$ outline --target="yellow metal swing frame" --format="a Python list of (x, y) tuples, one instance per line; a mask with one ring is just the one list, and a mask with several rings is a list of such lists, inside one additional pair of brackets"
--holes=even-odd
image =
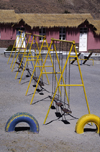
[[(23, 74), (25, 70), (27, 62), (32, 61), (33, 65), (34, 65), (35, 65), (36, 64), (34, 64), (34, 60), (36, 63), (36, 60), (39, 66), (36, 66), (39, 67), (40, 71), (41, 71), (40, 61), (39, 63), (40, 60), (43, 64), (43, 60), (40, 52), (40, 59), (37, 59), (37, 55), (38, 57), (37, 53), (36, 48), (34, 48), (35, 54), (35, 56), (32, 56), (31, 51), (32, 45), (35, 44), (36, 44), (37, 47), (39, 52), (38, 53), (41, 51), (44, 46), (44, 43), (46, 39), (45, 36), (39, 35), (35, 35), (35, 34), (31, 37), (33, 37), (32, 40), (29, 50), (29, 52), (26, 56), (26, 52), (24, 55), (23, 53), (23, 59), (25, 56), (26, 59), (24, 67), (20, 78), (19, 83), (21, 82)], [(40, 48), (39, 49), (39, 45), (37, 41), (37, 37), (42, 37), (43, 39), (42, 43)], [(50, 84), (49, 81), (47, 74), (46, 75), (46, 76), (48, 84)], [(34, 69), (32, 70), (35, 70), (34, 73), (36, 70), (36, 67), (34, 66)], [(17, 77), (18, 73), (17, 71), (15, 79)], [(46, 71), (46, 69), (44, 68), (45, 73)]]
[[(54, 100), (55, 96), (57, 91), (60, 86), (64, 87), (69, 86), (76, 86), (83, 87), (85, 98), (87, 106), (88, 112), (90, 115), (90, 111), (88, 102), (86, 93), (83, 79), (80, 66), (79, 61), (77, 54), (76, 46), (75, 45), (75, 41), (68, 41), (55, 39), (51, 39), (51, 41), (58, 41), (56, 42), (62, 41), (63, 43), (63, 41), (67, 43), (70, 43), (71, 45), (71, 47), (69, 53), (65, 62), (65, 64), (62, 71), (61, 70), (61, 74), (58, 82), (57, 83), (57, 87), (56, 88), (52, 99), (48, 110), (45, 118), (44, 123), (45, 124), (49, 113), (50, 111), (50, 109)], [(61, 79), (63, 78), (63, 74), (65, 70), (65, 68), (67, 64), (70, 57), (75, 58), (76, 56), (77, 60), (78, 66), (81, 80), (82, 84), (64, 84), (66, 83), (61, 84)], [(74, 47), (75, 55), (71, 55), (72, 50)], [(56, 51), (56, 47), (54, 47), (55, 52)]]
[[(41, 67), (42, 67), (41, 72), (38, 79), (35, 90), (34, 91), (30, 104), (32, 104), (36, 91), (37, 88), (41, 77), (43, 74), (55, 74), (55, 78), (58, 85), (58, 83), (57, 74), (61, 74), (61, 68), (58, 56), (56, 49), (55, 51), (57, 59), (57, 60), (59, 67), (60, 72), (55, 71), (54, 65), (53, 62), (51, 55), (51, 53), (49, 53), (53, 50), (51, 48), (53, 41), (51, 41), (50, 45), (48, 48), (48, 44), (46, 40), (46, 46), (48, 49), (48, 51), (43, 64)], [(37, 66), (37, 62), (36, 63), (34, 69), (32, 73), (32, 75), (27, 89), (26, 94), (27, 95), (28, 90), (33, 76), (35, 71), (35, 68), (40, 66)], [(42, 70), (46, 67), (50, 67), (48, 68), (52, 67), (53, 68), (53, 72), (47, 72)], [(46, 63), (48, 56), (50, 57), (51, 65), (46, 65)], [(64, 87), (66, 96), (67, 98), (68, 104), (69, 102), (68, 95), (67, 94), (66, 87)], [(38, 62), (39, 57), (41, 54), (41, 49), (37, 58), (37, 60)], [(61, 91), (59, 86), (59, 92), (61, 96)], [(63, 76), (62, 79), (63, 83), (65, 83), (64, 80)], [(55, 46), (54, 47), (55, 49)]]

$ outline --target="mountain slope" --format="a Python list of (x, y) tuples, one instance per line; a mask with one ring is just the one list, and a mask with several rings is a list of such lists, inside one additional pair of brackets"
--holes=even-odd
[(99, 0), (80, 0), (82, 1), (78, 0), (1, 0), (0, 3), (0, 9), (14, 9), (16, 13), (91, 13), (94, 18), (100, 18), (100, 4)]

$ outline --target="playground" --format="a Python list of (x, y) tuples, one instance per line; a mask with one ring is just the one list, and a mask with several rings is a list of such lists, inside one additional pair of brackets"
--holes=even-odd
[[(38, 152), (67, 152), (65, 151), (72, 152), (85, 152), (83, 151), (91, 152), (95, 152), (93, 151), (100, 152), (100, 146), (99, 142), (100, 138), (100, 135), (96, 133), (96, 126), (91, 126), (91, 123), (86, 125), (83, 134), (77, 134), (75, 131), (75, 127), (77, 122), (80, 117), (88, 113), (87, 107), (84, 94), (83, 87), (79, 86), (74, 86), (70, 87), (70, 108), (73, 113), (66, 114), (62, 117), (57, 117), (57, 109), (51, 108), (45, 124), (43, 124), (45, 118), (49, 107), (51, 102), (50, 98), (52, 91), (52, 78), (51, 74), (48, 74), (48, 78), (50, 83), (48, 86), (46, 74), (44, 78), (46, 85), (42, 86), (45, 88), (42, 92), (42, 94), (39, 93), (39, 91), (36, 91), (32, 103), (31, 100), (35, 90), (34, 83), (34, 81), (31, 82), (28, 92), (26, 96), (25, 95), (30, 79), (30, 77), (26, 77), (28, 71), (24, 71), (22, 79), (19, 85), (19, 83), (21, 72), (19, 72), (17, 78), (15, 79), (17, 69), (18, 65), (16, 64), (12, 73), (10, 68), (11, 60), (7, 65), (8, 58), (3, 56), (5, 55), (2, 52), (0, 55), (0, 138), (0, 152), (33, 152), (31, 151)], [(100, 117), (100, 61), (95, 60), (93, 66), (91, 59), (85, 64), (80, 66), (81, 70), (87, 97), (90, 110), (91, 114), (94, 114)], [(12, 116), (19, 112), (24, 112), (29, 113), (35, 117), (39, 124), (39, 133), (35, 134), (29, 131), (29, 125), (25, 122), (20, 123), (16, 125), (15, 131), (11, 132), (5, 132), (5, 127), (8, 120)], [(80, 84), (80, 77), (76, 61), (70, 68), (70, 82), (76, 84)], [(51, 61), (47, 58), (47, 64), (49, 65)], [(58, 66), (57, 60), (55, 65)], [(65, 64), (65, 58), (63, 62)]]

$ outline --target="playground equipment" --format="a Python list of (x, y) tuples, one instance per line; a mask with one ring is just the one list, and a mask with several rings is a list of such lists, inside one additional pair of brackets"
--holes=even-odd
[[(55, 78), (58, 84), (58, 81), (57, 74), (60, 74), (61, 73), (61, 69), (59, 59), (57, 53), (58, 52), (54, 52), (53, 51), (53, 55), (55, 53), (56, 54), (57, 63), (59, 64), (59, 71), (57, 72), (58, 71), (54, 71), (56, 70), (54, 66), (54, 60), (53, 62), (54, 58), (53, 61), (51, 56), (50, 52), (52, 51), (52, 41), (49, 47), (48, 46), (47, 40), (46, 43), (45, 47), (47, 47), (48, 51), (47, 49), (47, 54), (44, 61), (42, 65), (41, 65), (41, 69), (39, 77), (37, 81), (36, 87), (34, 93), (32, 97), (30, 105), (31, 104), (32, 104), (33, 99), (35, 95), (36, 91), (37, 88), (39, 83), (40, 83), (40, 79), (43, 74), (54, 74), (55, 76)], [(37, 65), (38, 60), (41, 54), (41, 50), (40, 48), (39, 55), (38, 54), (37, 59), (36, 63), (34, 67), (34, 69), (32, 73), (30, 81), (27, 89), (26, 94), (27, 95), (29, 87), (30, 87), (30, 84), (34, 74), (35, 70), (36, 67), (40, 67), (40, 66)], [(51, 67), (53, 71), (51, 72), (49, 72), (43, 71), (45, 67), (49, 67), (50, 68)], [(50, 58), (51, 64), (52, 65), (45, 65), (46, 61), (49, 55)], [(59, 87), (59, 91), (61, 95), (61, 91)], [(64, 78), (62, 78), (63, 83), (64, 82)], [(67, 92), (66, 92), (66, 96), (67, 96)], [(44, 47), (43, 45), (41, 48)], [(66, 90), (66, 89), (65, 87), (65, 92)]]
[[(94, 65), (94, 60), (91, 58), (90, 58), (93, 53), (94, 52), (90, 52), (88, 56), (84, 56), (82, 59), (81, 56), (83, 54), (79, 53), (78, 54), (79, 60), (81, 60), (81, 65), (86, 63), (88, 60), (92, 60), (93, 64), (91, 65)], [(73, 59), (71, 59), (71, 64), (72, 64), (76, 61), (76, 57)]]
[[(8, 62), (10, 60), (11, 56), (12, 53), (14, 48), (15, 48), (15, 50), (12, 60), (10, 67), (10, 69), (11, 67), (13, 72), (13, 70), (14, 66), (13, 69), (12, 67), (14, 60), (16, 56), (16, 53), (20, 51), (20, 50), (24, 50), (25, 48), (25, 33), (23, 36), (23, 31), (19, 31), (20, 35), (17, 36), (14, 44), (11, 52), (9, 57)], [(14, 65), (15, 67), (15, 62)], [(18, 56), (17, 57), (18, 59)]]
[[(85, 59), (83, 63), (84, 64), (89, 60), (95, 61), (94, 60), (89, 58), (92, 56), (93, 52), (89, 52), (91, 53), (86, 57), (85, 55)], [(94, 61), (93, 64), (94, 66)]]
[[(33, 53), (29, 48), (29, 44), (30, 46), (29, 42), (32, 41), (32, 37), (33, 38), (30, 32), (29, 35), (29, 36), (25, 38), (26, 40), (26, 49), (25, 49), (23, 53), (22, 51), (22, 54), (20, 62), (17, 64), (19, 65), (18, 69), (20, 69), (21, 66), (23, 62), (24, 58), (28, 58), (29, 56), (33, 57)], [(31, 75), (30, 70), (28, 67), (29, 61), (28, 64), (25, 66), (27, 66), (26, 69), (24, 69), (25, 70), (27, 70), (28, 74)], [(20, 70), (18, 70), (16, 74), (15, 79), (17, 78), (19, 71)], [(31, 62), (32, 68), (34, 68), (34, 62)], [(23, 72), (24, 64), (25, 65), (24, 63), (22, 70)], [(17, 62), (16, 61), (16, 63), (17, 63)]]
[[(12, 72), (15, 66), (15, 63), (17, 63), (17, 60), (19, 56), (20, 58), (19, 61), (22, 64), (22, 60), (21, 60), (22, 57), (20, 57), (21, 56), (21, 54), (23, 55), (23, 54), (27, 54), (28, 52), (27, 52), (27, 49), (29, 44), (29, 41), (31, 36), (31, 33), (24, 33), (24, 37), (21, 37), (21, 38), (19, 37), (21, 39), (20, 44), (17, 49), (18, 51), (16, 58), (15, 58), (15, 55), (16, 55), (16, 50), (11, 63), (10, 69), (12, 67)], [(15, 62), (14, 62), (14, 58), (15, 58)], [(13, 62), (14, 62), (14, 65)], [(13, 67), (12, 67), (13, 64)], [(26, 40), (28, 40), (26, 41)], [(31, 53), (31, 52), (30, 53)], [(20, 55), (20, 56), (19, 55)], [(20, 66), (21, 66), (21, 65)]]
[(30, 131), (32, 131), (34, 133), (39, 133), (39, 125), (37, 120), (30, 114), (25, 112), (20, 112), (22, 113), (17, 113), (15, 114), (11, 117), (10, 118), (7, 122), (5, 127), (5, 131), (8, 132), (15, 131), (15, 127), (18, 123), (23, 122), (24, 122), (28, 123), (30, 127)]
[[(22, 39), (22, 31), (20, 31), (20, 36), (18, 35), (16, 36), (16, 40), (15, 38), (14, 44), (11, 51), (10, 55), (8, 59), (7, 64), (9, 63), (11, 57), (14, 50), (15, 48), (15, 52), (14, 55), (15, 53), (14, 57), (16, 55), (17, 49), (20, 42), (20, 39)], [(17, 40), (18, 40), (18, 41), (17, 42)]]
[[(72, 64), (78, 59), (76, 57), (72, 60), (71, 64)], [(78, 58), (81, 54), (82, 53), (78, 53), (77, 57), (78, 55)]]
[(77, 122), (76, 125), (75, 130), (78, 134), (82, 134), (84, 131), (84, 126), (90, 122), (92, 122), (96, 125), (97, 129), (97, 131), (95, 132), (100, 133), (100, 118), (97, 116), (93, 114), (85, 114), (87, 115), (83, 115)]
[[(22, 72), (21, 77), (19, 82), (21, 82), (22, 77), (25, 70), (25, 67), (31, 76), (26, 93), (26, 95), (27, 95), (32, 79), (35, 81), (35, 88), (30, 104), (32, 104), (36, 91), (38, 86), (40, 86), (42, 91), (44, 85), (43, 78), (43, 74), (45, 74), (47, 78), (48, 83), (49, 85), (49, 80), (47, 74), (52, 74), (52, 90), (51, 95), (47, 96), (50, 98), (51, 102), (45, 118), (44, 123), (45, 124), (47, 118), (50, 111), (50, 108), (54, 105), (56, 106), (56, 110), (57, 112), (61, 111), (61, 116), (65, 115), (66, 114), (71, 114), (72, 112), (70, 105), (70, 87), (72, 86), (83, 87), (86, 102), (88, 111), (89, 114), (87, 114), (81, 117), (78, 121), (76, 125), (75, 130), (78, 134), (80, 134), (84, 132), (84, 127), (87, 123), (91, 122), (97, 125), (97, 133), (100, 133), (100, 128), (99, 130), (100, 124), (100, 120), (98, 116), (91, 114), (90, 115), (90, 111), (83, 80), (81, 71), (78, 57), (79, 57), (81, 53), (77, 54), (76, 46), (74, 41), (68, 41), (55, 39), (51, 39), (51, 42), (49, 47), (45, 36), (35, 35), (33, 35), (30, 47), (28, 53), (27, 51), (27, 47), (29, 43), (30, 38), (32, 35), (28, 33), (28, 39), (25, 48), (23, 48), (24, 52), (22, 52), (20, 52), (21, 47), (20, 48), (15, 47), (19, 50), (18, 55), (22, 53), (22, 57), (20, 63), (18, 63), (20, 69), (21, 68), (22, 68)], [(70, 67), (76, 60), (77, 62), (80, 76), (81, 80), (81, 84), (71, 84), (70, 81)], [(13, 131), (15, 127), (15, 126), (18, 122), (23, 121), (23, 117), (24, 116), (20, 115), (20, 119), (15, 120), (16, 115), (15, 114), (14, 119), (10, 118), (7, 123), (5, 129), (7, 131)], [(42, 50), (44, 47), (47, 48), (47, 53), (44, 61), (41, 55)], [(33, 69), (32, 74), (29, 69), (29, 68), (25, 66), (28, 65), (29, 61), (31, 61)], [(38, 37), (43, 37), (43, 40), (41, 44), (39, 48), (39, 44), (37, 40)], [(33, 56), (31, 53), (31, 48), (33, 44), (35, 44), (34, 51), (35, 55)], [(48, 56), (50, 57), (51, 65), (46, 65), (46, 63)], [(90, 53), (83, 63), (85, 64), (92, 54), (93, 53)], [(47, 67), (49, 71), (50, 66), (52, 68), (52, 72), (47, 72), (45, 68)], [(39, 68), (39, 75), (37, 78), (36, 73), (36, 69)], [(23, 58), (27, 58), (26, 59), (24, 66), (21, 66), (23, 61)], [(65, 50), (65, 56), (64, 54), (65, 61), (63, 61), (63, 53)], [(31, 122), (27, 119), (28, 120), (24, 122), (28, 122), (31, 127)], [(25, 38), (24, 38), (21, 44), (22, 47)], [(75, 55), (71, 55), (72, 51), (74, 51)], [(34, 131), (32, 130), (33, 126), (32, 125), (31, 130), (31, 131), (36, 132), (36, 130)], [(15, 64), (17, 61), (18, 56), (15, 60)], [(17, 73), (15, 78), (17, 78), (18, 72)], [(67, 54), (68, 50), (69, 52), (67, 56)], [(74, 60), (71, 62), (69, 61)], [(58, 67), (55, 66), (58, 65)], [(38, 50), (38, 55), (37, 53)]]
[[(29, 61), (31, 62), (33, 70), (35, 70), (35, 76), (33, 76), (33, 80), (35, 80), (35, 82), (36, 82), (38, 78), (36, 76), (36, 67), (34, 66), (36, 62), (37, 61), (38, 66), (37, 66), (41, 72), (41, 67), (43, 63), (43, 60), (40, 52), (40, 57), (37, 59), (37, 57), (39, 53), (40, 51), (41, 53), (41, 51), (44, 46), (44, 44), (46, 40), (45, 36), (39, 35), (33, 35), (33, 36), (30, 46), (29, 51), (30, 52), (26, 55), (23, 54), (22, 60), (23, 58), (27, 58), (26, 59), (23, 69), (19, 82), (20, 83), (24, 72), (27, 64)], [(35, 56), (31, 55), (30, 54), (33, 43), (34, 45), (34, 55)], [(37, 42), (39, 41), (36, 39), (39, 39), (41, 37), (43, 37), (43, 40), (41, 44)], [(42, 82), (39, 83), (40, 87), (43, 83), (43, 75), (42, 77)], [(46, 76), (48, 84), (49, 84), (49, 80), (47, 74), (46, 75)], [(17, 71), (15, 79), (17, 77), (18, 73)], [(45, 73), (46, 71), (46, 69), (44, 68)], [(28, 67), (27, 70), (29, 70)], [(21, 63), (20, 64), (21, 66)], [(31, 77), (31, 74), (30, 75)]]
[[(47, 118), (51, 107), (55, 98), (57, 91), (59, 87), (69, 87), (69, 93), (70, 91), (70, 87), (72, 86), (76, 86), (80, 87), (79, 86), (83, 87), (85, 98), (87, 106), (88, 112), (90, 115), (90, 111), (88, 102), (85, 89), (84, 82), (83, 80), (81, 71), (79, 61), (77, 54), (77, 51), (75, 46), (75, 42), (73, 41), (67, 41), (63, 40), (51, 39), (51, 40), (53, 44), (53, 48), (56, 52), (57, 47), (56, 49), (55, 43), (58, 44), (56, 43), (60, 42), (65, 44), (63, 45), (67, 47), (66, 51), (67, 49), (69, 52), (69, 53), (65, 61), (65, 63), (62, 69), (61, 71), (60, 69), (61, 75), (60, 73), (60, 77), (58, 81), (57, 85), (55, 89), (54, 95), (53, 96), (48, 110), (45, 118), (44, 123), (45, 124)], [(70, 64), (70, 58), (75, 58), (77, 59), (78, 67), (80, 75), (81, 81), (82, 84), (70, 84), (70, 71), (69, 72), (69, 81), (68, 85), (66, 81), (65, 84), (62, 80), (64, 72), (65, 72), (66, 74), (65, 69), (67, 65), (69, 60), (69, 66)], [(62, 108), (62, 107), (61, 105), (61, 110), (62, 110), (66, 113), (72, 112), (70, 110), (66, 108)], [(65, 97), (67, 97), (68, 107), (70, 107), (68, 96)], [(75, 55), (71, 55), (72, 50), (75, 51)], [(70, 70), (70, 68), (68, 69)], [(40, 75), (41, 77), (41, 74)]]

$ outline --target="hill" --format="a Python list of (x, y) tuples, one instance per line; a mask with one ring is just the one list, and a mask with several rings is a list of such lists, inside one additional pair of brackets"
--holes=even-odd
[(82, 1), (78, 0), (1, 0), (0, 3), (0, 9), (14, 9), (16, 13), (91, 13), (93, 17), (97, 19), (100, 18), (100, 4), (99, 0), (80, 0)]

